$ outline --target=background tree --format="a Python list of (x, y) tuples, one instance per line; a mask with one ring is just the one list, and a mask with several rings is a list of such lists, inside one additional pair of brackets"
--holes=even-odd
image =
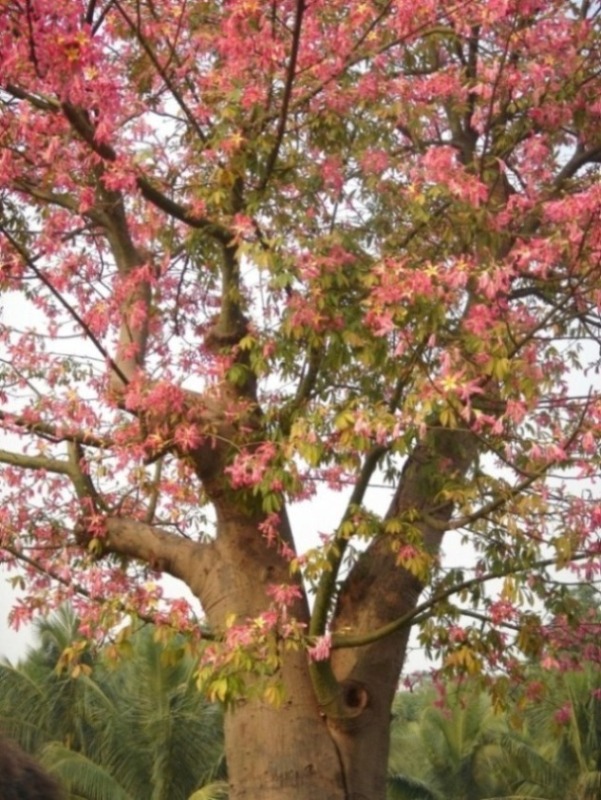
[(601, 788), (599, 666), (590, 663), (581, 669), (544, 669), (530, 666), (527, 671), (527, 693), (518, 692), (505, 711), (493, 708), (490, 696), (479, 689), (475, 681), (441, 683), (436, 691), (429, 682), (398, 695), (395, 701), (391, 733), (389, 795), (390, 800), (465, 800), (518, 800), (522, 798), (598, 800)]
[[(208, 704), (197, 690), (195, 676), (197, 662), (181, 637), (166, 639), (148, 625), (122, 641), (79, 660), (79, 673), (74, 676), (65, 659), (77, 646), (77, 621), (65, 607), (59, 614), (37, 624), (39, 642), (20, 665), (0, 664), (0, 718), (2, 727), (42, 761), (70, 792), (70, 797), (92, 800), (163, 800), (186, 800), (202, 786), (205, 800), (216, 800), (225, 776), (221, 714), (216, 704)], [(62, 647), (53, 646), (64, 638)], [(115, 647), (120, 653), (115, 661)]]
[[(389, 767), (392, 778), (388, 796), (394, 800), (408, 800), (412, 798), (428, 800), (481, 800), (507, 794), (513, 769), (500, 741), (510, 732), (507, 717), (494, 711), (489, 696), (478, 689), (474, 681), (468, 687), (455, 684), (444, 685), (444, 702), (431, 685), (422, 687), (414, 694), (400, 693), (395, 702), (391, 734), (391, 749)], [(408, 700), (414, 710), (408, 719), (403, 711)]]
[(513, 768), (512, 790), (505, 793), (504, 798), (539, 797), (551, 800), (566, 798), (573, 800), (597, 800), (601, 795), (601, 703), (599, 698), (601, 677), (599, 669), (590, 666), (583, 670), (557, 674), (550, 672), (534, 674), (532, 682), (537, 692), (536, 702), (527, 709), (522, 731), (505, 734), (500, 742)]
[[(231, 798), (384, 798), (390, 710), (412, 622), (421, 622), (424, 646), (441, 653), (447, 669), (479, 675), (486, 661), (514, 672), (513, 647), (532, 657), (542, 648), (541, 621), (526, 602), (539, 597), (557, 614), (563, 599), (546, 581), (553, 566), (598, 572), (601, 510), (589, 487), (598, 472), (600, 240), (599, 5), (589, 0), (460, 0), (448, 3), (221, 0), (6, 0), (0, 14), (0, 157), (3, 369), (0, 419), (9, 439), (1, 454), (4, 496), (0, 520), (4, 561), (27, 568), (29, 601), (15, 616), (74, 595), (90, 636), (130, 612), (200, 631), (186, 604), (163, 605), (153, 576), (164, 571), (184, 581), (200, 601), (214, 646), (207, 649), (200, 674), (210, 695), (227, 702), (226, 739)], [(289, 523), (288, 508), (323, 485), (345, 493), (340, 525), (311, 553), (303, 555)], [(390, 483), (390, 509), (382, 516), (369, 505), (368, 488), (375, 480)], [(440, 557), (443, 536), (453, 550), (472, 544), (452, 569)], [(476, 617), (478, 627), (457, 624), (462, 612)], [(493, 577), (501, 578), (500, 594), (486, 590)]]
[(0, 715), (3, 729), (30, 753), (39, 757), (41, 747), (49, 740), (55, 739), (76, 750), (84, 748), (89, 729), (86, 709), (89, 699), (85, 683), (70, 679), (65, 658), (78, 651), (77, 659), (78, 667), (84, 674), (89, 671), (94, 660), (92, 650), (87, 648), (81, 653), (82, 647), (74, 644), (77, 637), (77, 621), (72, 612), (65, 605), (50, 617), (37, 619), (35, 625), (37, 643), (35, 648), (31, 648), (23, 662), (16, 667), (8, 663), (0, 663)]

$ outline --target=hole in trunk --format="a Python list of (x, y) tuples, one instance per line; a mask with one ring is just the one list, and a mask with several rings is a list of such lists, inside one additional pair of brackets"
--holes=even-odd
[(356, 714), (360, 713), (365, 709), (368, 704), (369, 696), (367, 691), (363, 685), (355, 682), (345, 682), (343, 689), (343, 693), (345, 705)]

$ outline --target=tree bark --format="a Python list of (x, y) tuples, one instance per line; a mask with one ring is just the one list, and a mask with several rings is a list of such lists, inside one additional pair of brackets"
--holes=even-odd
[[(345, 800), (351, 796), (344, 789), (344, 777), (336, 745), (329, 733), (325, 718), (318, 705), (310, 678), (307, 654), (303, 651), (291, 651), (280, 648), (281, 665), (275, 677), (283, 690), (283, 703), (279, 707), (251, 697), (236, 701), (226, 714), (225, 737), (231, 800), (246, 800), (259, 797), (263, 800)], [(242, 621), (258, 616), (269, 605), (268, 584), (290, 583), (289, 565), (274, 546), (269, 546), (257, 528), (260, 518), (254, 518), (230, 504), (218, 508), (218, 534), (214, 544), (214, 569), (199, 582), (199, 597), (212, 628), (221, 631), (227, 617), (234, 614)], [(308, 607), (303, 597), (290, 611), (301, 622), (308, 620)], [(280, 528), (280, 538), (291, 543), (291, 533), (287, 518), (283, 513)]]
[[(358, 647), (335, 650), (332, 656), (332, 668), (340, 686), (341, 700), (336, 713), (327, 715), (328, 725), (342, 759), (349, 798), (356, 800), (385, 800), (390, 733), (390, 711), (405, 659), (410, 626), (406, 625), (375, 642)], [(432, 558), (436, 559), (444, 534), (444, 526), (452, 514), (453, 503), (442, 500), (440, 493), (450, 479), (460, 481), (471, 466), (477, 453), (477, 441), (469, 431), (434, 428), (424, 441), (417, 444), (407, 460), (387, 515), (388, 519), (408, 512), (416, 516), (415, 526), (421, 531), (421, 546)], [(393, 536), (383, 533), (375, 538), (353, 567), (342, 587), (333, 619), (333, 630), (369, 633), (401, 618), (415, 609), (424, 586), (423, 581), (399, 564)]]
[(359, 797), (346, 791), (339, 753), (317, 705), (308, 674), (306, 653), (287, 653), (284, 659), (280, 675), (285, 692), (285, 698), (281, 707), (250, 700), (239, 701), (226, 715), (225, 734), (227, 763), (230, 785), (229, 800), (246, 800), (259, 797), (263, 800), (344, 800)]

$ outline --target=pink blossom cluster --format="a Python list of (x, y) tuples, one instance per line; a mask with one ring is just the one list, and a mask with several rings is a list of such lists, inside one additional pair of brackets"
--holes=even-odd
[(225, 472), (229, 475), (233, 488), (242, 488), (255, 487), (261, 484), (278, 454), (275, 444), (271, 442), (263, 442), (253, 449), (240, 452), (234, 459), (233, 463), (226, 468)]

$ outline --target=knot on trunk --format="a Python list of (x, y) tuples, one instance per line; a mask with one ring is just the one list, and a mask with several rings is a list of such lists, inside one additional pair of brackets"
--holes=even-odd
[(322, 706), (323, 714), (327, 720), (329, 726), (341, 731), (349, 729), (349, 722), (360, 717), (370, 705), (370, 694), (364, 683), (354, 680), (348, 679), (341, 682), (334, 698), (326, 705)]
[(369, 706), (369, 693), (363, 684), (357, 681), (351, 680), (342, 681), (341, 687), (342, 699), (346, 718), (355, 717), (361, 714)]

